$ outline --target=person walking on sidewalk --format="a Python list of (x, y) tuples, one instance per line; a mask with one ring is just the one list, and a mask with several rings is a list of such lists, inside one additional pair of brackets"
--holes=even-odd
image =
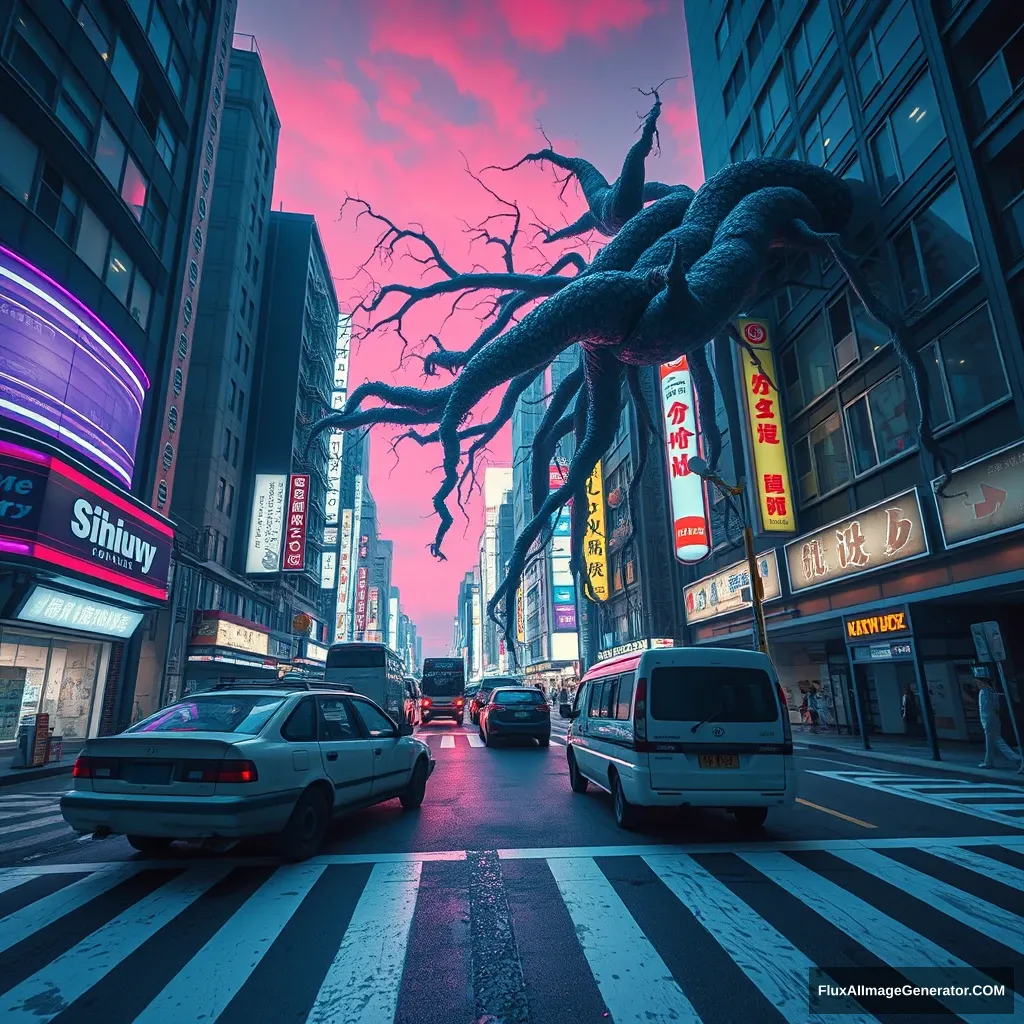
[(985, 737), (985, 759), (978, 767), (990, 769), (995, 767), (994, 758), (998, 754), (1018, 764), (1018, 774), (1024, 773), (1024, 759), (1021, 752), (1015, 750), (1002, 738), (999, 705), (1000, 694), (993, 688), (991, 680), (983, 679), (979, 681), (978, 703), (979, 714)]

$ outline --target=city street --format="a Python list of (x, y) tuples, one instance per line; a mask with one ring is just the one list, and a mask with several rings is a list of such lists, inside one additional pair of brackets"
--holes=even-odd
[(438, 762), (422, 810), (405, 814), (394, 801), (336, 825), (321, 857), (282, 868), (255, 846), (217, 855), (182, 850), (169, 860), (146, 862), (121, 839), (81, 840), (55, 819), (67, 776), (7, 788), (1, 795), (0, 949), (0, 1017), (77, 1024), (180, 1020), (235, 1021), (533, 1021), (806, 1021), (808, 966), (1024, 966), (1024, 787), (817, 751), (800, 755), (800, 803), (770, 816), (761, 836), (742, 836), (727, 813), (699, 811), (660, 814), (636, 835), (618, 831), (605, 793), (571, 794), (558, 721), (548, 750), (527, 742), (483, 748), (474, 729), (439, 723), (422, 728)]

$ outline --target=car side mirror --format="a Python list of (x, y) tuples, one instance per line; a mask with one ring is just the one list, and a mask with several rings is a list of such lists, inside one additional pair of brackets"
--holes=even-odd
[(565, 719), (569, 719), (573, 718), (571, 705), (568, 703), (561, 703), (559, 706), (559, 713), (561, 718)]
[(401, 723), (398, 728), (398, 736), (400, 737), (413, 735), (414, 731), (413, 726), (408, 723)]

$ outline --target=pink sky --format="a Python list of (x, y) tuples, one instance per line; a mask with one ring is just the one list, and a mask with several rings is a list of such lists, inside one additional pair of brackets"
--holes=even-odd
[[(490, 164), (506, 165), (545, 145), (537, 127), (541, 124), (557, 150), (591, 160), (613, 180), (650, 102), (635, 91), (690, 71), (680, 0), (374, 0), (370, 3), (312, 0), (293, 5), (274, 0), (241, 0), (236, 29), (256, 37), (282, 124), (273, 205), (317, 215), (343, 309), (354, 307), (370, 283), (356, 272), (374, 246), (375, 224), (338, 218), (346, 194), (361, 197), (402, 227), (419, 222), (457, 269), (501, 269), (498, 248), (470, 244), (465, 227), (501, 209), (465, 172), (466, 161), (475, 172)], [(393, 427), (374, 431), (370, 487), (378, 503), (380, 532), (395, 544), (394, 584), (401, 589), (403, 606), (423, 634), (425, 655), (447, 653), (459, 581), (475, 561), (483, 514), (479, 496), (471, 502), (469, 526), (459, 515), (444, 544), (447, 562), (436, 562), (426, 550), (436, 531), (430, 500), (438, 482), (439, 450), (403, 443), (397, 468), (388, 448)], [(501, 196), (519, 202), (525, 220), (517, 267), (529, 271), (551, 257), (532, 246), (536, 220), (561, 226), (583, 213), (580, 197), (571, 190), (560, 203), (550, 170), (531, 165), (512, 173), (485, 171), (481, 177)], [(703, 178), (690, 80), (685, 77), (662, 87), (661, 152), (648, 159), (648, 178), (697, 186)], [(418, 385), (422, 379), (415, 359), (396, 372), (401, 344), (394, 334), (375, 334), (353, 350), (349, 388), (369, 378)], [(406, 333), (414, 342), (437, 330), (447, 348), (460, 348), (472, 340), (480, 325), (470, 309), (440, 325), (451, 306), (438, 299), (406, 321)], [(375, 280), (416, 282), (422, 269), (410, 260), (396, 260), (392, 268), (373, 267)], [(509, 465), (510, 443), (507, 429), (491, 447), (491, 463)], [(588, 258), (593, 250), (576, 245)]]

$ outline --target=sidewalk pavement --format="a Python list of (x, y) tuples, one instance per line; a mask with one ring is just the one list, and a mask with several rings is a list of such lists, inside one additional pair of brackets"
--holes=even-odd
[(837, 735), (833, 733), (801, 731), (794, 730), (793, 742), (797, 748), (835, 752), (898, 764), (902, 763), (945, 771), (956, 772), (987, 779), (1024, 785), (1024, 775), (1016, 774), (1016, 765), (988, 769), (977, 767), (985, 755), (982, 745), (939, 739), (939, 750), (942, 760), (932, 760), (930, 746), (923, 740), (914, 741), (902, 737), (870, 736), (871, 749), (865, 751), (861, 737)]
[(14, 744), (0, 744), (0, 787), (9, 786), (59, 775), (71, 773), (76, 758), (85, 741), (81, 741), (76, 745), (64, 745), (62, 760), (32, 767), (22, 768), (12, 768), (11, 763), (15, 753)]

